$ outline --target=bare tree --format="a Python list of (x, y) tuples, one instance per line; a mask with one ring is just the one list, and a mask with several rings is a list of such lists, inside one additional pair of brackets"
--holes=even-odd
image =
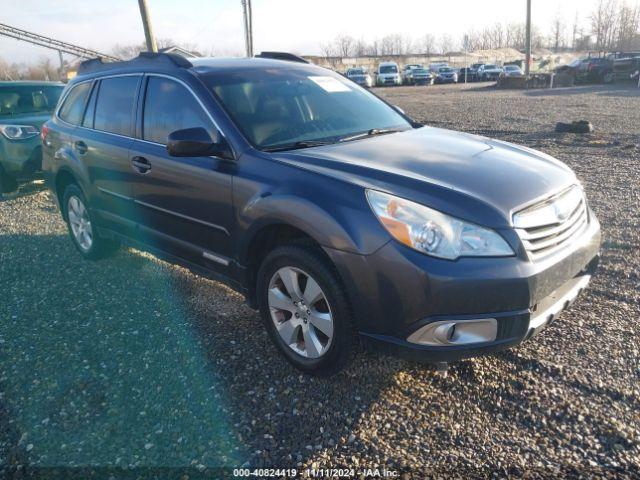
[(565, 25), (560, 14), (557, 14), (552, 23), (551, 37), (553, 48), (556, 53), (559, 51), (559, 48), (564, 46)]
[(617, 38), (618, 16), (617, 8), (618, 4), (617, 0), (600, 0), (590, 17), (592, 32), (596, 38), (595, 45), (598, 50), (609, 50), (614, 47), (614, 43)]
[(440, 44), (440, 49), (443, 54), (445, 54), (449, 53), (453, 51), (455, 47), (455, 44), (453, 39), (450, 35), (445, 33), (440, 37), (439, 46)]
[(336, 53), (343, 58), (350, 58), (353, 54), (354, 48), (356, 43), (352, 36), (345, 35), (339, 35), (334, 41)]
[(363, 39), (360, 39), (355, 42), (353, 49), (353, 54), (357, 57), (361, 57), (367, 55), (368, 47), (366, 43)]
[(394, 53), (395, 42), (392, 35), (385, 35), (380, 41), (380, 54), (384, 56), (387, 55), (393, 55)]
[(418, 42), (418, 47), (421, 51), (421, 53), (425, 53), (429, 57), (434, 51), (436, 46), (436, 42), (435, 38), (432, 34), (426, 33)]
[(618, 50), (631, 50), (640, 47), (640, 3), (636, 3), (635, 5), (629, 5), (626, 1), (621, 4), (618, 15), (618, 25), (616, 46)]
[(572, 31), (572, 34), (571, 47), (574, 51), (576, 48), (577, 37), (579, 29), (579, 20), (578, 11), (575, 12), (575, 13)]

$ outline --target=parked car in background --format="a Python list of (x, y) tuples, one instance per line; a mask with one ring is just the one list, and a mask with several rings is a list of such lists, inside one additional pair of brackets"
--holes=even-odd
[(586, 70), (588, 59), (579, 58), (574, 60), (567, 64), (557, 66), (554, 70), (555, 73), (560, 73), (569, 75), (574, 77), (574, 79), (578, 76), (578, 71), (582, 70)]
[(568, 74), (574, 78), (575, 83), (608, 83), (614, 80), (614, 59), (606, 57), (589, 57), (575, 60), (567, 65), (562, 65), (556, 68), (554, 72)]
[(353, 68), (349, 68), (346, 73), (347, 78), (364, 87), (368, 88), (373, 86), (373, 80), (366, 67), (355, 67)]
[(491, 64), (483, 64), (478, 68), (477, 75), (480, 81), (488, 81), (497, 80), (499, 76), (503, 73), (503, 69), (497, 65)]
[(402, 85), (402, 79), (398, 65), (396, 62), (381, 62), (378, 67), (376, 73), (376, 84), (381, 86)]
[(503, 75), (507, 77), (513, 77), (522, 76), (525, 74), (524, 73), (520, 67), (516, 65), (505, 65), (503, 68)]
[(409, 64), (402, 67), (402, 78), (403, 84), (409, 85), (413, 85), (413, 71), (417, 69), (421, 69), (424, 67), (419, 64)]
[(458, 74), (456, 70), (451, 67), (446, 66), (439, 68), (435, 78), (435, 83), (439, 84), (450, 83), (456, 83), (458, 80)]
[(419, 67), (412, 70), (411, 76), (412, 78), (412, 83), (415, 85), (433, 85), (434, 81), (434, 78), (430, 71), (423, 67)]
[(458, 82), (462, 83), (467, 82), (475, 82), (477, 79), (477, 71), (470, 67), (464, 67), (459, 69), (458, 76)]
[(438, 62), (436, 63), (430, 63), (428, 67), (428, 69), (431, 73), (434, 78), (435, 78), (438, 73), (440, 68), (450, 66), (445, 62)]
[[(68, 226), (70, 240), (83, 258), (96, 259), (116, 252), (120, 241), (128, 241), (171, 262), (224, 282), (245, 295), (250, 306), (257, 309), (275, 346), (288, 361), (305, 372), (328, 375), (341, 369), (351, 357), (357, 339), (422, 362), (450, 362), (515, 346), (541, 331), (585, 289), (598, 263), (600, 228), (578, 179), (568, 166), (546, 154), (506, 142), (418, 124), (388, 104), (337, 73), (299, 60), (286, 61), (267, 58), (195, 59), (149, 54), (124, 62), (83, 64), (68, 86), (56, 112), (43, 129), (43, 159), (46, 180)], [(255, 334), (255, 325), (237, 327), (237, 336)], [(95, 318), (96, 330), (104, 325)]]
[(40, 134), (41, 125), (50, 118), (64, 87), (62, 83), (25, 81), (0, 82), (0, 194), (16, 190), (18, 180), (27, 178), (41, 169), (42, 153)]
[(638, 72), (640, 72), (640, 56), (636, 57), (626, 58), (621, 58), (614, 60), (613, 69), (613, 81), (620, 81), (637, 80), (638, 76)]
[(614, 72), (613, 74), (614, 61), (605, 57), (599, 57), (597, 58), (589, 58), (586, 64), (586, 70), (579, 72), (585, 74), (579, 79), (582, 81), (592, 83), (611, 83), (614, 79)]

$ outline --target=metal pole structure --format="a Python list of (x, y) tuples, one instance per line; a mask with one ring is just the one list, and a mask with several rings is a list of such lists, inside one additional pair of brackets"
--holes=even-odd
[(59, 60), (60, 64), (59, 73), (60, 80), (64, 80), (64, 71), (65, 69), (64, 64), (63, 55), (62, 51), (58, 50)]
[(253, 35), (252, 6), (251, 0), (247, 0), (248, 20), (249, 29), (248, 27), (249, 35), (250, 53), (250, 57), (252, 57), (254, 53), (253, 39)]
[(140, 12), (142, 20), (144, 30), (147, 49), (148, 51), (153, 53), (157, 53), (157, 46), (155, 38), (153, 32), (146, 0), (138, 0)]
[(465, 60), (465, 74), (464, 81), (465, 85), (467, 83), (468, 67), (468, 60), (469, 40), (469, 36), (465, 34), (464, 38), (464, 42)]
[(31, 32), (0, 23), (0, 36), (4, 36), (29, 43), (65, 53), (78, 56), (85, 59), (96, 58), (100, 58), (115, 61), (121, 60), (114, 56), (104, 54), (97, 51), (85, 48)]
[(241, 0), (243, 11), (245, 41), (246, 57), (253, 57), (252, 43), (251, 22), (251, 18), (250, 5), (249, 0)]
[(530, 73), (531, 53), (531, 0), (527, 0), (526, 30), (525, 49), (526, 63), (525, 68), (525, 75), (528, 77)]

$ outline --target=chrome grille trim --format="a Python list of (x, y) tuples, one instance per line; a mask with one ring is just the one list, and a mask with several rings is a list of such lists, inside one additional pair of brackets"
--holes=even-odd
[[(516, 230), (530, 259), (537, 260), (563, 249), (572, 240), (582, 235), (587, 228), (589, 222), (586, 201), (580, 187), (574, 186), (561, 193), (518, 212), (513, 215), (513, 222)], [(532, 219), (536, 219), (538, 224), (533, 223)]]

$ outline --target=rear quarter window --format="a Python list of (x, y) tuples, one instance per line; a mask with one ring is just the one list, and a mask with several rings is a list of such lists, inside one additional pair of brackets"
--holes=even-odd
[(77, 126), (81, 121), (83, 115), (85, 103), (90, 90), (91, 82), (86, 82), (74, 86), (66, 97), (59, 112), (59, 117), (66, 122)]

